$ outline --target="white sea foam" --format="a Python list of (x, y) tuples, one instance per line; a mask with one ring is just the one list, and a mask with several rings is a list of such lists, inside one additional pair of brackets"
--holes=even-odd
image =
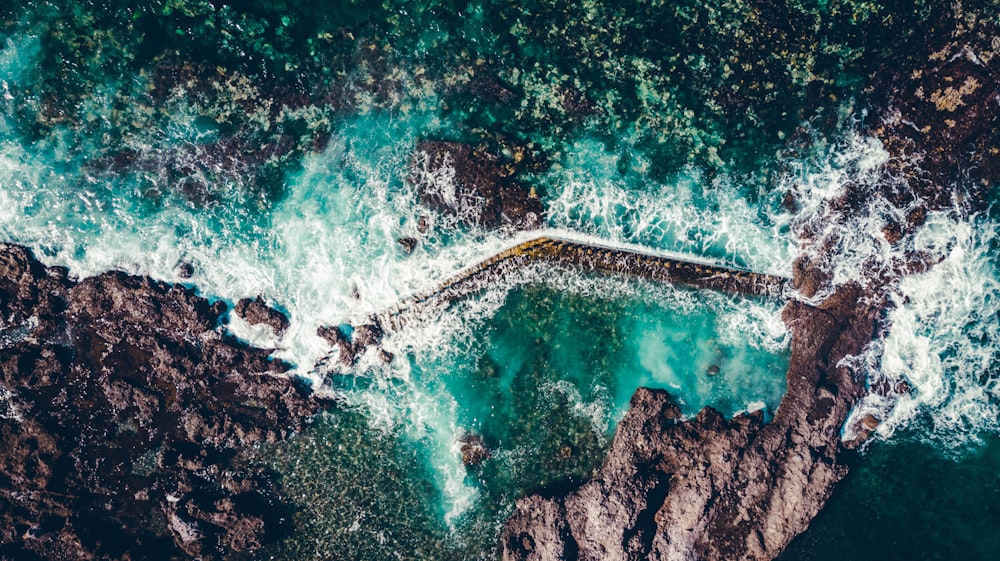
[[(620, 156), (607, 155), (602, 143), (594, 140), (576, 142), (562, 164), (551, 174), (559, 190), (548, 202), (550, 224), (555, 227), (592, 235), (608, 242), (630, 243), (695, 256), (713, 257), (763, 273), (788, 275), (795, 246), (782, 221), (775, 216), (778, 205), (774, 196), (765, 197), (756, 205), (751, 204), (741, 193), (735, 180), (724, 175), (707, 182), (696, 169), (688, 169), (668, 182), (657, 184), (617, 172)], [(639, 161), (638, 168), (648, 167), (640, 154), (630, 153), (626, 157)]]
[[(787, 338), (784, 328), (775, 330), (766, 323), (780, 322), (777, 305), (760, 302), (751, 303), (727, 295), (696, 292), (681, 288), (607, 277), (585, 277), (573, 272), (541, 265), (524, 268), (474, 299), (462, 300), (387, 335), (381, 347), (397, 356), (411, 356), (422, 368), (421, 378), (415, 379), (410, 361), (397, 360), (388, 365), (383, 364), (374, 352), (370, 352), (353, 368), (337, 367), (342, 374), (357, 372), (373, 378), (384, 387), (393, 383), (389, 378), (405, 385), (407, 392), (393, 392), (390, 400), (378, 392), (344, 392), (338, 397), (374, 412), (373, 428), (387, 429), (400, 427), (411, 438), (427, 441), (445, 498), (445, 509), (449, 520), (455, 520), (473, 503), (479, 492), (466, 480), (466, 471), (455, 451), (461, 436), (470, 428), (459, 424), (454, 408), (454, 398), (439, 385), (442, 378), (457, 375), (454, 356), (473, 355), (477, 328), (496, 313), (513, 287), (542, 282), (556, 290), (610, 300), (643, 298), (665, 308), (692, 313), (706, 306), (718, 317), (720, 344), (744, 345), (747, 336), (751, 345), (774, 351), (784, 351)], [(539, 389), (546, 391), (557, 391), (572, 404), (573, 411), (590, 421), (594, 432), (605, 433), (624, 410), (609, 410), (612, 401), (600, 396), (584, 396), (568, 382), (554, 382)], [(730, 372), (721, 382), (732, 395), (765, 396), (775, 406), (783, 388), (783, 368), (772, 371), (755, 370), (747, 361), (745, 370)], [(693, 404), (692, 413), (718, 396), (714, 386), (707, 386), (686, 398)], [(648, 358), (651, 365), (670, 360), (669, 354), (653, 352)], [(616, 399), (625, 404), (634, 388), (622, 387), (626, 394)], [(646, 383), (655, 387), (668, 385), (662, 380), (650, 379)], [(741, 357), (732, 357), (731, 364), (743, 364)], [(663, 326), (667, 333), (677, 331), (676, 326)], [(775, 381), (780, 387), (769, 385)]]
[(11, 420), (19, 422), (23, 421), (23, 417), (15, 400), (15, 394), (5, 387), (0, 384), (0, 419), (7, 420)]
[(605, 388), (599, 387), (595, 388), (591, 396), (584, 396), (576, 386), (570, 382), (565, 380), (553, 382), (545, 382), (540, 388), (541, 392), (550, 396), (554, 402), (557, 395), (571, 404), (573, 413), (590, 421), (591, 430), (596, 434), (602, 436), (608, 432), (612, 418), (608, 405), (608, 401)]
[[(407, 180), (419, 120), (436, 121), (434, 116), (409, 115), (406, 122), (373, 112), (341, 123), (325, 152), (305, 157), (300, 173), (288, 178), (287, 195), (268, 213), (261, 213), (245, 193), (238, 174), (216, 170), (220, 183), (208, 186), (221, 203), (202, 208), (174, 193), (156, 177), (96, 176), (86, 169), (85, 158), (56, 130), (54, 140), (23, 147), (6, 118), (0, 120), (0, 239), (28, 245), (45, 264), (66, 266), (79, 279), (113, 269), (194, 285), (203, 295), (233, 302), (258, 295), (290, 313), (291, 325), (280, 339), (233, 316), (227, 330), (251, 344), (277, 347), (275, 356), (296, 364), (298, 374), (309, 375), (313, 364), (331, 350), (315, 332), (319, 326), (361, 321), (412, 294), (422, 292), (496, 252), (531, 237), (456, 228), (458, 218), (441, 216), (424, 209)], [(371, 390), (337, 391), (339, 398), (367, 410), (373, 430), (401, 431), (413, 440), (427, 443), (449, 520), (459, 516), (477, 496), (454, 446), (466, 429), (458, 421), (454, 399), (439, 382), (447, 370), (414, 375), (413, 365), (444, 370), (453, 358), (470, 352), (476, 327), (500, 309), (510, 289), (533, 281), (607, 300), (642, 295), (667, 307), (686, 310), (702, 305), (719, 314), (720, 342), (749, 339), (753, 346), (774, 351), (784, 349), (786, 335), (775, 306), (716, 294), (695, 298), (690, 290), (604, 277), (585, 277), (549, 267), (528, 267), (483, 292), (386, 336), (382, 347), (402, 358), (387, 365), (371, 352), (343, 374), (364, 376)], [(790, 240), (770, 219), (722, 184), (704, 186), (693, 172), (671, 184), (638, 188), (613, 177), (614, 160), (596, 143), (585, 143), (550, 176), (550, 234), (617, 247), (642, 247), (740, 263), (765, 272), (788, 273)], [(172, 143), (198, 140), (193, 117), (179, 104), (173, 124), (132, 146), (144, 154), (170, 158)], [(607, 431), (610, 413), (602, 400), (562, 388), (578, 413), (591, 419), (596, 431)], [(38, 52), (36, 40), (0, 50), (0, 66), (10, 71), (4, 80), (13, 81)], [(430, 177), (445, 198), (454, 193), (452, 175)], [(407, 255), (396, 241), (402, 237), (420, 238), (414, 253)], [(190, 263), (195, 271), (190, 279), (181, 279), (178, 264)]]
[(942, 213), (929, 216), (928, 224), (917, 236), (917, 243), (926, 247), (947, 248), (943, 260), (927, 272), (904, 278), (893, 298), (894, 307), (889, 316), (890, 330), (884, 341), (873, 345), (866, 360), (878, 367), (869, 374), (870, 384), (891, 388), (904, 381), (911, 389), (896, 400), (875, 393), (870, 394), (854, 412), (856, 416), (871, 414), (883, 421), (876, 431), (886, 439), (902, 428), (909, 427), (921, 429), (930, 441), (952, 449), (979, 440), (983, 433), (1000, 430), (1000, 290), (994, 252), (990, 247), (997, 239), (997, 225), (982, 217), (957, 220)]
[[(854, 411), (846, 424), (844, 438), (851, 439), (856, 420), (870, 414), (882, 421), (875, 433), (887, 439), (903, 427), (922, 431), (927, 439), (952, 449), (976, 440), (985, 432), (1000, 429), (1000, 285), (994, 260), (998, 225), (986, 216), (969, 216), (956, 201), (955, 208), (930, 213), (912, 238), (894, 246), (883, 231), (890, 222), (902, 220), (915, 207), (891, 205), (882, 195), (887, 189), (906, 189), (905, 181), (883, 172), (889, 156), (877, 140), (855, 133), (819, 160), (802, 163), (786, 180), (803, 209), (789, 223), (802, 242), (802, 250), (812, 259), (821, 260), (833, 274), (831, 282), (808, 302), (819, 302), (840, 284), (900, 277), (898, 284), (889, 284), (889, 330), (884, 339), (873, 341), (860, 356), (845, 359), (850, 366), (865, 376), (872, 391)], [(847, 185), (858, 186), (868, 195), (859, 207), (846, 213), (837, 207)], [(908, 258), (918, 254), (934, 265), (929, 271), (911, 275)]]
[[(800, 207), (795, 216), (789, 216), (789, 225), (800, 241), (800, 251), (814, 261), (822, 263), (832, 274), (831, 283), (809, 300), (816, 303), (825, 299), (836, 286), (853, 282), (866, 282), (889, 273), (902, 259), (902, 251), (894, 252), (883, 231), (891, 218), (900, 219), (911, 209), (894, 207), (879, 194), (892, 179), (882, 172), (889, 156), (878, 140), (853, 132), (837, 147), (817, 161), (791, 162), (793, 171), (785, 177), (786, 187), (791, 191)], [(858, 203), (858, 209), (844, 210), (841, 200), (848, 185), (861, 185), (866, 198)]]

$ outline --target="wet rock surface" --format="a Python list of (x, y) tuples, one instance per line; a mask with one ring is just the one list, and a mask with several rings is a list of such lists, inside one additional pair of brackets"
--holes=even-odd
[(839, 431), (845, 417), (864, 389), (864, 383), (837, 362), (849, 354), (860, 352), (872, 337), (874, 310), (857, 304), (861, 292), (848, 286), (816, 308), (793, 302), (785, 311), (785, 319), (794, 329), (787, 393), (773, 420), (765, 426), (762, 413), (742, 414), (729, 421), (709, 407), (687, 421), (664, 390), (639, 389), (633, 397), (629, 411), (619, 425), (609, 455), (595, 477), (564, 497), (531, 496), (520, 500), (503, 534), (504, 559), (770, 559), (779, 553), (795, 535), (804, 530), (828, 498), (834, 484), (846, 474), (850, 452), (840, 445)]
[(956, 180), (966, 180), (985, 191), (1000, 178), (1000, 84), (996, 77), (1000, 64), (1000, 45), (996, 40), (999, 30), (994, 12), (956, 3), (938, 8), (927, 38), (920, 49), (911, 54), (913, 62), (877, 77), (873, 85), (873, 101), (887, 109), (881, 113), (874, 132), (891, 154), (908, 156), (892, 162), (913, 177), (911, 183), (933, 197), (930, 201), (938, 206), (949, 204), (952, 192), (942, 187)]
[(519, 229), (529, 229), (541, 227), (545, 208), (534, 190), (515, 180), (514, 176), (526, 162), (523, 148), (515, 148), (511, 162), (504, 162), (484, 147), (444, 141), (423, 141), (417, 145), (409, 179), (417, 186), (422, 203), (443, 214), (456, 217), (465, 225), (477, 225), (492, 229), (504, 227)]
[(463, 464), (470, 467), (477, 467), (490, 457), (490, 452), (482, 436), (474, 433), (464, 434), (460, 441), (460, 451)]
[[(823, 252), (836, 243), (808, 225), (800, 232), (805, 250), (794, 266), (794, 285), (802, 299), (787, 303), (782, 315), (792, 334), (791, 358), (787, 378), (787, 392), (772, 421), (764, 425), (760, 414), (742, 414), (728, 421), (709, 408), (685, 421), (664, 391), (639, 389), (616, 433), (610, 453), (595, 477), (575, 490), (560, 496), (533, 495), (520, 500), (502, 535), (505, 560), (580, 559), (772, 559), (804, 530), (848, 471), (853, 451), (879, 425), (876, 416), (863, 416), (844, 433), (854, 435), (845, 442), (841, 431), (850, 411), (867, 392), (865, 374), (844, 358), (860, 354), (870, 341), (886, 331), (879, 318), (898, 276), (932, 267), (921, 254), (904, 251), (904, 263), (876, 276), (833, 287)], [(875, 84), (871, 93), (880, 108), (874, 114), (872, 131), (892, 156), (874, 193), (864, 185), (847, 185), (842, 198), (830, 202), (823, 219), (845, 221), (868, 210), (865, 202), (876, 195), (907, 211), (888, 221), (886, 239), (894, 245), (904, 244), (930, 211), (958, 208), (969, 213), (981, 210), (982, 193), (996, 179), (997, 99), (993, 51), (995, 26), (965, 13), (958, 5), (940, 13), (926, 51)]]
[(225, 305), (210, 303), (182, 287), (113, 271), (75, 283), (59, 268), (45, 268), (23, 248), (4, 244), (0, 249), (0, 388), (3, 403), (0, 431), (0, 559), (219, 559), (243, 555), (289, 531), (282, 519), (289, 510), (269, 493), (272, 473), (246, 467), (239, 461), (241, 450), (254, 443), (276, 442), (299, 430), (324, 403), (306, 396), (284, 373), (288, 366), (268, 359), (269, 351), (245, 347), (216, 329)]
[[(269, 497), (262, 491), (266, 474), (233, 472), (229, 466), (240, 441), (279, 438), (292, 422), (251, 396), (281, 391), (289, 412), (297, 398), (283, 378), (265, 375), (250, 386), (228, 374), (282, 370), (256, 351), (243, 349), (213, 332), (219, 310), (177, 289), (111, 273), (75, 286), (60, 269), (46, 269), (5, 249), (0, 322), (0, 424), (5, 442), (0, 504), (0, 557), (124, 557), (130, 547), (148, 548), (161, 556), (216, 556), (212, 542), (239, 552), (266, 538), (271, 518), (246, 515)], [(837, 77), (851, 61), (837, 57), (872, 39), (899, 51), (894, 33), (912, 27), (896, 5), (837, 4), (833, 21), (867, 18), (886, 27), (866, 34), (852, 28), (842, 37), (811, 10), (788, 14), (781, 3), (741, 2), (694, 14), (686, 4), (668, 4), (658, 13), (621, 2), (591, 18), (591, 3), (540, 8), (527, 15), (516, 3), (486, 18), (501, 20), (512, 50), (508, 58), (540, 70), (496, 77), (476, 75), (466, 89), (490, 105), (519, 107), (510, 121), (529, 137), (544, 129), (557, 139), (586, 117), (617, 127), (643, 123), (638, 144), (662, 173), (694, 162), (741, 161), (738, 147), (770, 146), (825, 99), (835, 109)], [(864, 383), (835, 364), (873, 334), (876, 304), (856, 305), (880, 286), (846, 286), (815, 307), (792, 303), (784, 314), (794, 334), (788, 395), (773, 423), (763, 427), (753, 415), (725, 421), (708, 411), (684, 423), (659, 392), (640, 392), (600, 476), (566, 498), (525, 498), (504, 539), (509, 557), (649, 557), (687, 545), (710, 559), (770, 556), (809, 519), (846, 469), (837, 430)], [(349, 29), (315, 36), (344, 56), (323, 55), (305, 69), (269, 26), (241, 26), (241, 34), (260, 40), (250, 57), (236, 47), (226, 61), (193, 69), (156, 51), (215, 51), (218, 36), (207, 30), (226, 24), (190, 2), (183, 19), (162, 29), (108, 12), (105, 18), (128, 23), (114, 39), (156, 49), (148, 60), (101, 60), (114, 41), (97, 48), (52, 49), (48, 66), (72, 70), (18, 92), (18, 112), (35, 115), (32, 135), (69, 124), (90, 131), (81, 109), (109, 76), (118, 79), (133, 66), (151, 69), (151, 82), (136, 81), (150, 107), (130, 102), (135, 92), (119, 91), (110, 106), (131, 108), (112, 120), (130, 139), (90, 165), (100, 181), (129, 169), (154, 179), (149, 199), (158, 200), (168, 185), (196, 207), (221, 206), (226, 196), (210, 187), (228, 181), (243, 183), (263, 208), (281, 196), (283, 167), (326, 145), (331, 131), (328, 118), (343, 112), (351, 89), (311, 73), (322, 67), (362, 68), (354, 82), (381, 107), (398, 106), (404, 86), (380, 44), (357, 42)], [(887, 184), (882, 194), (906, 211), (904, 220), (883, 229), (888, 243), (902, 246), (930, 209), (949, 205), (954, 192), (945, 187), (958, 169), (987, 184), (997, 173), (994, 24), (951, 7), (938, 11), (926, 34), (915, 30), (903, 64), (879, 65), (894, 68), (876, 80), (871, 97), (880, 109), (869, 124), (893, 157), (906, 181)], [(529, 227), (536, 204), (497, 151), (434, 141), (427, 172), (454, 171), (454, 192), (426, 189), (424, 204), (475, 225)], [(163, 130), (186, 104), (215, 121), (197, 146), (159, 146), (151, 159), (129, 148), (148, 145), (147, 130)], [(85, 9), (67, 3), (57, 29), (39, 28), (27, 34), (70, 45), (93, 45), (94, 25)], [(812, 297), (828, 282), (822, 264), (803, 259), (796, 264), (796, 288)], [(291, 88), (253, 86), (266, 72), (240, 64), (264, 60), (271, 70), (289, 67)], [(356, 356), (359, 341), (378, 339), (373, 331), (358, 339), (331, 333), (343, 356)], [(846, 216), (869, 194), (858, 188), (844, 197), (839, 212)], [(934, 264), (915, 254), (897, 273), (920, 270)], [(564, 54), (554, 57), (524, 36), (542, 39)], [(556, 76), (560, 88), (535, 88), (540, 76)], [(640, 92), (677, 92), (681, 95), (637, 97)], [(607, 539), (600, 544), (580, 533), (581, 528)], [(450, 153), (451, 167), (432, 159)]]
[[(340, 353), (338, 359), (340, 363), (346, 366), (354, 366), (369, 347), (374, 347), (380, 344), (384, 334), (383, 329), (379, 323), (375, 322), (355, 326), (322, 326), (317, 329), (317, 335), (327, 341), (332, 347), (336, 347)], [(385, 363), (391, 362), (393, 355), (380, 348), (380, 353)]]
[(283, 313), (268, 306), (261, 296), (254, 299), (245, 298), (238, 301), (233, 311), (250, 324), (255, 325), (263, 324), (269, 326), (279, 338), (289, 328), (289, 320)]

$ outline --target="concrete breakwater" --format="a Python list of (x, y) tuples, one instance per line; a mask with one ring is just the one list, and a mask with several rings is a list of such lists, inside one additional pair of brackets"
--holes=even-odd
[(707, 288), (747, 295), (780, 298), (790, 279), (735, 268), (630, 249), (605, 246), (593, 243), (542, 236), (521, 243), (498, 253), (440, 284), (433, 290), (410, 297), (377, 317), (385, 328), (396, 328), (405, 323), (407, 316), (428, 304), (458, 300), (513, 273), (517, 269), (533, 263), (550, 263), (578, 269), (584, 272), (601, 272)]
[[(781, 298), (790, 279), (783, 277), (758, 273), (714, 263), (676, 256), (668, 256), (635, 248), (611, 247), (588, 241), (571, 240), (547, 235), (531, 239), (499, 252), (437, 285), (431, 290), (408, 297), (390, 309), (372, 316), (349, 334), (336, 327), (322, 328), (318, 333), (340, 349), (340, 362), (351, 365), (365, 348), (379, 343), (385, 331), (398, 329), (432, 309), (447, 305), (511, 277), (521, 268), (538, 263), (545, 263), (577, 270), (583, 273), (602, 273), (661, 281), (758, 297)], [(328, 357), (316, 365), (322, 367), (332, 357)]]

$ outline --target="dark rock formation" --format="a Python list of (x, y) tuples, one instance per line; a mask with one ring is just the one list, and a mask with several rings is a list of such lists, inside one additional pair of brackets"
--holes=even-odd
[(490, 103), (494, 103), (504, 105), (509, 105), (516, 99), (516, 94), (495, 75), (493, 71), (483, 68), (477, 68), (475, 73), (468, 85), (469, 92), (477, 99)]
[(458, 217), (461, 222), (490, 228), (511, 227), (519, 229), (537, 228), (541, 225), (544, 209), (536, 193), (513, 179), (524, 157), (523, 153), (515, 152), (511, 163), (505, 163), (481, 146), (473, 147), (465, 144), (439, 141), (422, 141), (417, 147), (409, 179), (417, 186), (422, 203), (443, 214)]
[(268, 350), (247, 348), (217, 330), (224, 304), (212, 304), (182, 287), (112, 271), (77, 283), (67, 278), (65, 269), (43, 267), (23, 248), (5, 245), (0, 247), (0, 397), (5, 403), (0, 428), (0, 559), (217, 559), (254, 550), (287, 530), (282, 520), (288, 509), (269, 494), (270, 474), (241, 465), (240, 451), (252, 443), (277, 441), (300, 429), (322, 403), (303, 395), (285, 374), (285, 364), (268, 359)]
[[(805, 252), (795, 263), (794, 285), (804, 300), (790, 302), (782, 314), (793, 335), (786, 394), (771, 423), (763, 424), (760, 415), (744, 414), (728, 421), (709, 408), (684, 421), (666, 393), (640, 388), (617, 431), (609, 455), (594, 478), (563, 497), (530, 496), (520, 500), (503, 533), (503, 553), (506, 560), (772, 559), (803, 530), (828, 499), (836, 483), (846, 475), (852, 448), (864, 440), (879, 424), (876, 415), (863, 416), (843, 434), (857, 435), (843, 443), (841, 431), (848, 414), (866, 393), (866, 372), (854, 371), (847, 357), (859, 354), (872, 339), (885, 333), (879, 314), (900, 275), (932, 266), (927, 257), (905, 249), (907, 240), (932, 209), (981, 210), (982, 195), (997, 178), (998, 100), (994, 49), (995, 25), (956, 6), (941, 15), (924, 53), (913, 56), (914, 65), (887, 72), (889, 79), (876, 81), (871, 98), (880, 103), (873, 131), (893, 157), (876, 183), (846, 184), (841, 198), (825, 202), (819, 220), (843, 224), (868, 211), (874, 197), (906, 211), (885, 219), (884, 238), (903, 252), (902, 263), (872, 268), (876, 275), (832, 287), (826, 255), (837, 240), (820, 236), (821, 229), (807, 223), (798, 230)], [(806, 305), (821, 293), (829, 294), (817, 305)]]
[(874, 309), (858, 304), (859, 289), (847, 286), (817, 308), (793, 302), (785, 310), (785, 319), (794, 329), (788, 391), (772, 422), (764, 425), (762, 413), (742, 414), (729, 421), (709, 407), (685, 422), (665, 391), (641, 389), (633, 397), (630, 410), (619, 426), (607, 459), (594, 478), (564, 497), (531, 496), (519, 501), (503, 535), (504, 559), (701, 559), (771, 559), (796, 535), (803, 531), (828, 498), (834, 484), (847, 473), (845, 450), (840, 446), (839, 428), (853, 404), (862, 396), (864, 382), (838, 363), (845, 355), (860, 352), (874, 334)]
[(567, 88), (562, 91), (562, 106), (567, 115), (572, 118), (584, 118), (599, 112), (599, 108), (589, 101), (583, 92), (575, 88)]
[[(317, 335), (325, 339), (330, 345), (339, 348), (339, 362), (347, 366), (353, 366), (369, 347), (378, 346), (381, 342), (385, 332), (378, 323), (370, 323), (354, 327), (350, 326), (347, 332), (339, 326), (323, 326), (317, 329)], [(386, 363), (391, 362), (393, 357), (391, 353), (385, 352), (381, 356)]]
[(410, 237), (402, 237), (397, 240), (397, 242), (405, 253), (408, 255), (412, 253), (416, 248), (419, 242), (416, 238)]
[(244, 298), (237, 302), (234, 311), (237, 314), (251, 325), (265, 324), (269, 326), (278, 337), (282, 336), (289, 327), (289, 320), (283, 313), (268, 306), (260, 296), (254, 299)]
[(178, 263), (176, 269), (177, 273), (180, 278), (184, 279), (188, 279), (192, 277), (195, 272), (195, 268), (193, 264), (189, 262), (185, 261)]
[(227, 184), (239, 184), (261, 201), (277, 199), (283, 192), (285, 166), (291, 166), (309, 150), (312, 142), (311, 137), (299, 138), (288, 135), (275, 135), (267, 144), (255, 138), (228, 137), (215, 143), (159, 148), (141, 152), (125, 149), (88, 162), (86, 171), (103, 181), (124, 173), (142, 173), (155, 187), (146, 194), (150, 199), (165, 196), (167, 191), (173, 191), (194, 207), (210, 207), (222, 203), (227, 197), (219, 186)]
[(1000, 84), (996, 77), (1000, 69), (1000, 54), (996, 40), (999, 31), (994, 10), (969, 8), (956, 3), (938, 9), (930, 36), (923, 41), (923, 50), (912, 53), (913, 63), (888, 70), (877, 77), (873, 85), (873, 102), (888, 109), (879, 113), (874, 132), (892, 154), (902, 156), (891, 163), (912, 177), (910, 183), (924, 192), (936, 206), (948, 205), (953, 192), (945, 187), (955, 180), (969, 181), (984, 191), (1000, 179)]
[(490, 451), (481, 435), (472, 433), (466, 433), (460, 440), (461, 446), (460, 450), (463, 464), (467, 466), (474, 467), (479, 466), (490, 457)]

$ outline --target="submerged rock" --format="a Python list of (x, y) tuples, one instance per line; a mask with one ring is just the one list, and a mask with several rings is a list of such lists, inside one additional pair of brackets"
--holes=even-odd
[(467, 433), (460, 439), (461, 445), (460, 450), (463, 464), (467, 466), (474, 467), (479, 466), (490, 457), (490, 452), (484, 441), (483, 436), (473, 433)]
[(325, 403), (305, 396), (285, 373), (287, 365), (267, 358), (270, 351), (246, 347), (216, 329), (225, 305), (212, 305), (186, 288), (113, 271), (75, 283), (67, 278), (64, 269), (42, 267), (23, 247), (0, 245), (0, 387), (8, 397), (11, 412), (0, 419), (0, 559), (188, 559), (217, 559), (254, 550), (289, 530), (284, 520), (288, 509), (270, 494), (271, 474), (241, 464), (240, 452), (255, 443), (280, 441), (299, 429)]

